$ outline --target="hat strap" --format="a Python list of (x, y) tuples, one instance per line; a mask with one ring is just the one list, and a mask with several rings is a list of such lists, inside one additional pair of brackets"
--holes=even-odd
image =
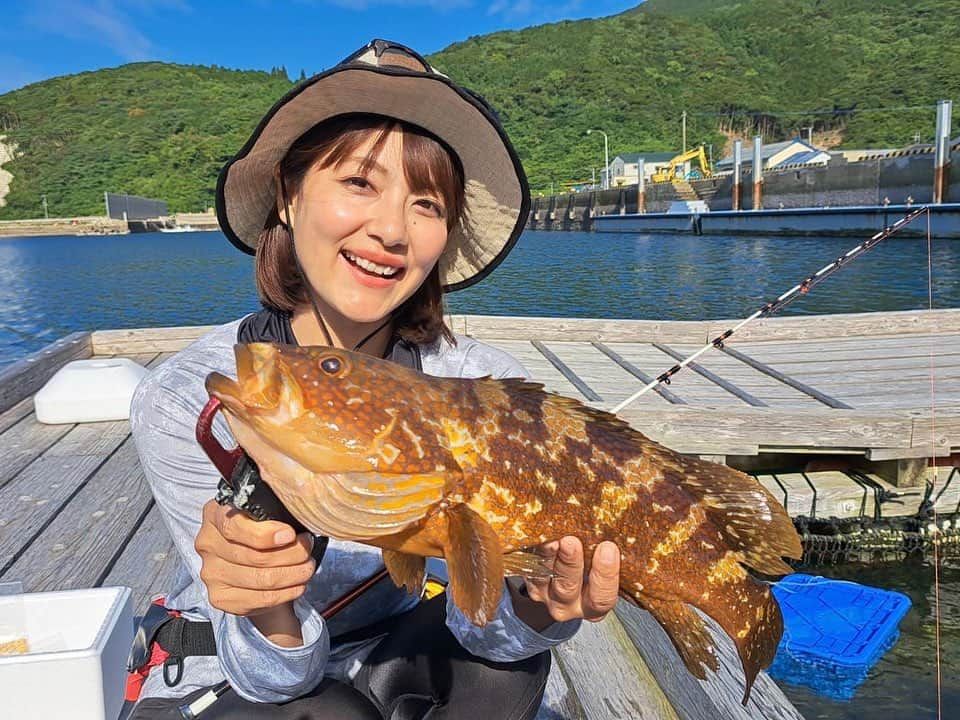
[[(280, 172), (279, 177), (284, 214), (284, 225), (289, 235), (295, 262), (312, 307), (314, 315), (322, 331), (328, 347), (334, 347), (332, 337), (320, 312), (316, 298), (316, 294), (305, 273), (298, 254), (294, 236), (293, 226), (290, 219), (288, 197), (282, 172)], [(371, 339), (392, 322), (394, 314), (392, 310), (383, 323), (378, 326), (355, 345), (352, 351), (358, 351)]]

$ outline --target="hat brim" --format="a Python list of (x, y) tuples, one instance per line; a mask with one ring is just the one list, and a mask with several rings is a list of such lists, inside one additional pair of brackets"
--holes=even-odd
[(269, 214), (276, 203), (275, 167), (298, 138), (320, 122), (343, 114), (368, 113), (395, 118), (421, 127), (441, 139), (458, 156), (465, 175), (465, 208), (462, 222), (452, 230), (439, 264), (444, 291), (459, 290), (480, 281), (502, 262), (522, 232), (531, 205), (528, 188), (520, 160), (495, 117), (483, 101), (441, 75), (409, 71), (400, 67), (338, 66), (297, 86), (270, 109), (240, 152), (225, 165), (218, 177), (216, 207), (221, 229), (234, 246), (252, 255)]

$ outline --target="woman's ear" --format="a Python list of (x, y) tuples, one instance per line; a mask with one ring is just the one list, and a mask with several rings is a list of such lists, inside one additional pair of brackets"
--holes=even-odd
[(288, 227), (292, 226), (292, 222), (295, 212), (296, 198), (289, 198), (285, 207), (282, 194), (278, 194), (277, 201), (277, 213), (280, 220), (283, 225)]

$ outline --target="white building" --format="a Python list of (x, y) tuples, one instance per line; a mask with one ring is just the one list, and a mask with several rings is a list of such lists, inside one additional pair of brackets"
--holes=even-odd
[(616, 156), (610, 163), (610, 180), (609, 187), (614, 188), (619, 186), (638, 185), (638, 164), (643, 159), (645, 182), (651, 182), (651, 176), (662, 168), (667, 168), (675, 154), (668, 152), (647, 152), (645, 153), (625, 153)]

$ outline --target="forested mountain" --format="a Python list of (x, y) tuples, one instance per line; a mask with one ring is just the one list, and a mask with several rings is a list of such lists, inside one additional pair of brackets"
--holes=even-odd
[[(681, 144), (681, 113), (687, 111), (687, 143), (709, 143), (718, 158), (732, 138), (762, 133), (767, 143), (794, 136), (812, 125), (817, 141), (849, 147), (898, 147), (932, 139), (937, 99), (960, 99), (960, 55), (954, 52), (960, 25), (960, 0), (650, 0), (634, 9), (609, 18), (560, 23), (470, 38), (429, 58), (440, 69), (484, 95), (499, 110), (536, 190), (586, 177), (603, 163), (603, 137), (585, 134), (587, 128), (608, 133), (611, 153), (678, 150)], [(14, 175), (0, 219), (38, 216), (40, 195), (46, 193), (52, 215), (101, 213), (103, 190), (122, 191), (165, 199), (173, 211), (196, 211), (210, 204), (217, 170), (227, 155), (239, 148), (261, 114), (291, 85), (284, 72), (263, 73), (157, 63), (138, 63), (117, 68), (52, 79), (0, 96), (0, 134), (18, 146), (18, 157), (3, 168)]]

